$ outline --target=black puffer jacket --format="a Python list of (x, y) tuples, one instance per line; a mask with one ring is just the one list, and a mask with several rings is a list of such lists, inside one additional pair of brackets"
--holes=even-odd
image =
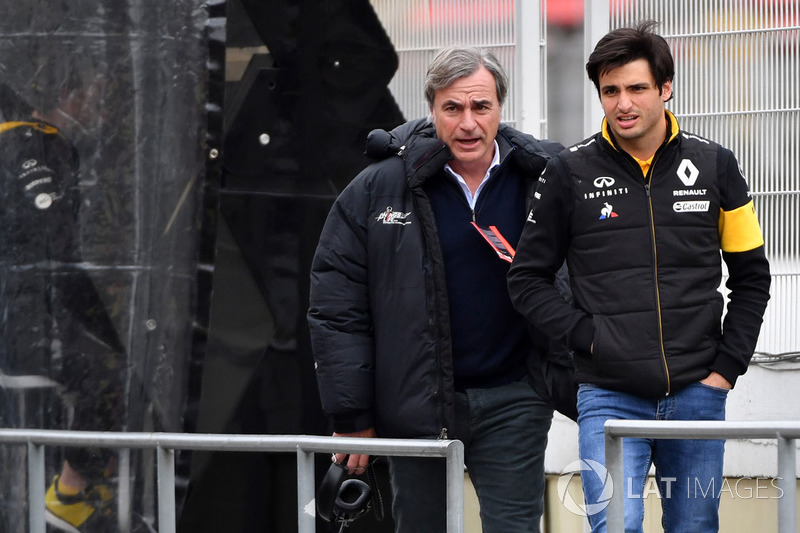
[[(671, 134), (656, 154), (645, 178), (637, 161), (613, 144), (609, 132), (599, 134), (567, 150), (551, 161), (544, 173), (509, 275), (509, 291), (517, 309), (551, 336), (562, 339), (577, 351), (578, 381), (648, 397), (664, 396), (715, 371), (732, 383), (745, 371), (754, 350), (769, 293), (770, 275), (761, 233), (745, 180), (731, 151), (703, 138), (679, 130), (676, 119), (668, 113)], [(564, 302), (552, 285), (552, 276), (567, 257), (575, 307)], [(720, 249), (728, 267), (730, 302), (722, 325), (723, 297), (717, 290), (722, 276)]]
[[(443, 260), (431, 205), (422, 187), (426, 180), (440, 172), (451, 157), (446, 145), (435, 136), (435, 128), (423, 119), (402, 125), (389, 134), (372, 136), (368, 154), (381, 157), (394, 154), (366, 168), (343, 191), (332, 208), (322, 233), (312, 267), (310, 307), (308, 317), (323, 408), (333, 419), (336, 432), (352, 432), (374, 427), (384, 437), (432, 437), (453, 427), (454, 388), (448, 307)], [(531, 188), (549, 158), (561, 145), (541, 142), (502, 124), (497, 141), (515, 147), (509, 156), (520, 171), (530, 175)]]

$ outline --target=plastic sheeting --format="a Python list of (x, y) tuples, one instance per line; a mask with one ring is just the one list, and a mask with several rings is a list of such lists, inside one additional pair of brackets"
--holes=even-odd
[[(0, 232), (0, 417), (1, 427), (142, 431), (182, 431), (198, 306), (198, 263), (206, 173), (208, 10), (200, 1), (94, 0), (19, 2), (4, 0), (0, 28)], [(0, 532), (26, 532), (24, 449), (0, 446)], [(151, 519), (155, 507), (148, 452), (136, 452), (120, 463), (130, 476), (112, 474), (106, 481), (114, 487), (119, 479), (130, 483), (133, 515)], [(88, 472), (101, 472), (109, 463), (103, 450), (77, 450), (69, 458)], [(48, 450), (48, 468), (55, 476), (61, 469), (63, 450)]]
[[(207, 433), (330, 434), (319, 400), (306, 318), (311, 262), (325, 218), (339, 191), (369, 162), (363, 152), (367, 133), (374, 128), (391, 128), (404, 120), (387, 86), (397, 67), (396, 52), (368, 0), (229, 0), (226, 5), (228, 63), (225, 90), (225, 121), (213, 293), (211, 301), (208, 340), (197, 419), (197, 431)], [(297, 527), (295, 454), (245, 454), (233, 452), (195, 452), (192, 457), (190, 482), (178, 526), (178, 532), (291, 532)], [(353, 529), (372, 532), (392, 530), (389, 517), (379, 525), (365, 519)], [(318, 480), (331, 464), (324, 454), (317, 454)]]

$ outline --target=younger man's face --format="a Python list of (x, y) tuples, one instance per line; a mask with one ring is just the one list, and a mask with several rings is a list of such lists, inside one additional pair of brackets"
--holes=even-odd
[(645, 59), (638, 59), (599, 75), (599, 89), (601, 102), (608, 124), (621, 147), (631, 154), (641, 158), (641, 153), (649, 152), (649, 158), (663, 141), (666, 134), (665, 111), (665, 103), (672, 95), (671, 82), (667, 81), (660, 89), (656, 84), (648, 63)]

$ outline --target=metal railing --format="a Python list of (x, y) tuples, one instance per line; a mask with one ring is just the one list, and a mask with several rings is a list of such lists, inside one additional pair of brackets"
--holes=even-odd
[(241, 435), (162, 433), (94, 432), (16, 429), (0, 429), (0, 443), (27, 445), (29, 516), (29, 532), (34, 533), (45, 533), (45, 446), (86, 446), (119, 449), (155, 449), (157, 457), (158, 521), (160, 533), (174, 533), (176, 528), (175, 475), (175, 450), (199, 450), (237, 452), (297, 452), (297, 479), (298, 527), (299, 533), (314, 533), (316, 523), (314, 453), (349, 453), (393, 456), (446, 457), (447, 507), (447, 533), (464, 533), (464, 445), (458, 440), (442, 440), (359, 438), (293, 435)]
[[(796, 456), (795, 439), (800, 438), (800, 422), (692, 421), (654, 421), (610, 420), (605, 423), (605, 448), (607, 472), (613, 482), (623, 479), (623, 459), (622, 442), (623, 438), (631, 437), (665, 439), (777, 439), (778, 470), (777, 483), (781, 496), (778, 502), (778, 533), (795, 533), (797, 525), (796, 506), (797, 497)], [(611, 533), (624, 531), (624, 491), (614, 490), (606, 511), (607, 530)]]

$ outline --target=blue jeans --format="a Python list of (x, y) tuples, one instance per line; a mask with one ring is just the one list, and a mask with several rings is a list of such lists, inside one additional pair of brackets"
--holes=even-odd
[[(525, 380), (494, 388), (472, 389), (456, 394), (456, 429), (450, 428), (450, 438), (457, 438), (464, 443), (466, 465), (479, 500), (483, 532), (539, 532), (545, 484), (544, 457), (553, 411)], [(446, 472), (444, 459), (438, 458), (388, 457), (393, 497), (392, 508), (396, 531), (402, 533), (433, 532), (446, 532)]]
[[(690, 440), (625, 438), (623, 442), (624, 480), (613, 479), (614, 491), (625, 490), (625, 532), (643, 532), (644, 498), (655, 489), (645, 485), (651, 464), (655, 465), (656, 480), (663, 510), (662, 523), (665, 533), (691, 532), (695, 533), (718, 532), (719, 493), (722, 488), (724, 440)], [(610, 419), (648, 420), (724, 420), (727, 390), (694, 383), (667, 397), (655, 399), (646, 399), (621, 392), (607, 390), (593, 385), (581, 384), (578, 393), (579, 448), (581, 460), (592, 460), (605, 466), (604, 423)], [(603, 483), (599, 476), (586, 469), (581, 476), (587, 509), (602, 498)], [(606, 531), (605, 507), (588, 517), (594, 533)]]

